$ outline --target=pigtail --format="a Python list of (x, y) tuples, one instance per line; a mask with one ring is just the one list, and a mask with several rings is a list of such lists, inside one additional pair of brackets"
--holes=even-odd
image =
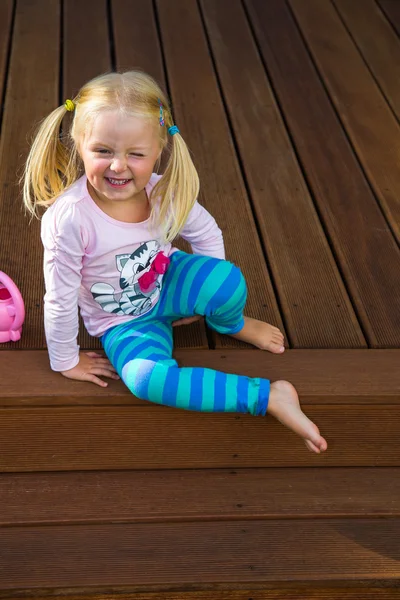
[[(161, 201), (156, 217), (157, 221), (156, 225), (163, 231), (165, 241), (171, 241), (176, 238), (183, 227), (195, 203), (199, 193), (199, 177), (190, 155), (188, 147), (179, 132), (172, 134), (171, 150), (169, 158), (164, 174), (152, 191), (151, 198), (161, 197)], [(166, 126), (170, 129), (173, 120), (168, 118), (169, 114), (166, 118)]]
[(63, 105), (52, 112), (41, 124), (36, 135), (27, 159), (22, 179), (23, 187), (23, 200), (27, 211), (33, 216), (38, 216), (37, 206), (48, 206), (70, 185), (78, 178), (78, 157), (74, 144), (72, 148), (67, 147), (60, 141), (60, 129), (63, 118), (68, 109)]

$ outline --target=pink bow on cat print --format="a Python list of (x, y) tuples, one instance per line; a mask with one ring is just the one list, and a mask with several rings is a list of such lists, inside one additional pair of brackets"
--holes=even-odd
[(138, 278), (138, 281), (141, 291), (145, 293), (148, 293), (154, 290), (156, 286), (156, 281), (159, 274), (164, 274), (166, 271), (170, 262), (170, 260), (161, 250), (156, 256), (150, 267), (151, 269)]

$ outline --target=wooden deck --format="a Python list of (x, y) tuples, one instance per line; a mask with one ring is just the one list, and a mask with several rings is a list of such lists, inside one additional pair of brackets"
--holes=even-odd
[[(3, 100), (0, 145), (0, 268), (15, 280), (23, 294), (28, 312), (21, 342), (0, 347), (0, 598), (121, 598), (133, 600), (328, 600), (391, 599), (400, 597), (400, 39), (400, 0), (2, 0), (0, 7), (0, 93)], [(227, 257), (241, 267), (250, 288), (246, 314), (278, 325), (286, 335), (287, 351), (278, 357), (206, 330), (203, 323), (174, 329), (178, 363), (291, 381), (298, 388), (304, 408), (329, 442), (329, 451), (320, 457), (307, 452), (300, 439), (273, 420), (242, 415), (200, 414), (155, 406), (132, 397), (120, 381), (106, 389), (67, 380), (49, 370), (42, 320), (43, 277), (39, 224), (24, 217), (17, 183), (34, 125), (91, 77), (109, 70), (139, 67), (153, 75), (169, 92), (177, 124), (192, 151), (201, 180), (200, 202), (213, 214), (224, 233)], [(100, 347), (81, 327), (80, 343), (83, 348)]]

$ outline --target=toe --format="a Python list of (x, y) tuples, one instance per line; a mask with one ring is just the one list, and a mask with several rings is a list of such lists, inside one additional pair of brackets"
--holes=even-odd
[(309, 450), (313, 452), (318, 454), (320, 453), (320, 449), (310, 440), (305, 440), (305, 443)]
[(318, 454), (327, 450), (327, 443), (325, 439), (319, 434), (319, 429), (315, 426), (316, 428), (315, 433), (312, 437), (312, 440), (311, 438), (305, 439), (305, 442), (308, 448)]
[(323, 452), (327, 450), (328, 445), (325, 439), (323, 438), (320, 439), (322, 440), (319, 446), (320, 450)]
[(280, 354), (284, 351), (284, 346), (283, 348), (282, 344), (276, 342), (272, 342), (268, 344), (267, 345), (265, 349), (273, 353)]

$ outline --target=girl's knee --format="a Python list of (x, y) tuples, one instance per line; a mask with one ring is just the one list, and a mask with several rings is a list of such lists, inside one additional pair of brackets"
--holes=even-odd
[(222, 308), (226, 311), (236, 307), (241, 307), (243, 308), (247, 298), (247, 287), (245, 279), (240, 268), (234, 264), (227, 261), (223, 261), (224, 263), (219, 283), (219, 287), (215, 289), (212, 299), (209, 304), (209, 309), (212, 306), (211, 314), (217, 312)]
[(174, 359), (156, 360), (137, 358), (128, 362), (122, 369), (121, 377), (123, 381), (133, 395), (140, 399), (156, 403), (162, 403), (166, 388), (165, 383), (167, 375), (170, 369), (178, 366)]
[(132, 394), (140, 399), (146, 399), (149, 377), (151, 376), (153, 365), (153, 361), (149, 361), (141, 358), (136, 358), (127, 362), (123, 367), (121, 373), (121, 378)]
[(231, 267), (231, 276), (233, 280), (233, 284), (238, 286), (239, 288), (243, 289), (247, 289), (246, 282), (246, 281), (240, 267), (232, 263), (229, 263)]

